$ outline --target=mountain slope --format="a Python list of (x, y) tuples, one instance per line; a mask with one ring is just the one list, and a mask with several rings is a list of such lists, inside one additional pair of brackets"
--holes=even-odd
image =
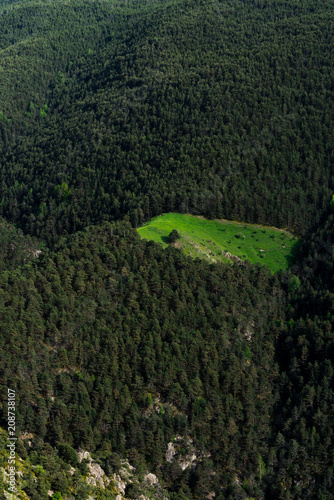
[[(112, 9), (112, 4), (83, 4), (80, 11), (74, 2), (67, 15), (65, 5), (54, 4), (49, 18), (71, 19), (71, 30), (58, 27), (56, 46), (64, 47), (62, 75), (57, 72), (57, 62), (44, 99), (37, 100), (40, 108), (31, 110), (29, 133), (22, 138), (20, 121), (2, 125), (5, 137), (16, 136), (15, 145), (7, 144), (1, 166), (6, 186), (1, 190), (3, 214), (29, 231), (47, 238), (78, 229), (85, 224), (116, 219), (128, 214), (135, 226), (155, 215), (176, 210), (291, 228), (302, 234), (319, 222), (328, 204), (334, 185), (330, 166), (333, 159), (331, 57), (333, 13), (329, 3), (304, 2), (297, 5), (287, 1), (267, 4), (262, 8), (254, 7), (252, 1), (243, 4), (180, 2), (155, 3), (142, 9)], [(71, 188), (72, 198), (65, 203), (56, 188), (64, 181)], [(91, 30), (86, 23), (79, 29), (79, 19), (86, 14)], [(73, 49), (64, 40), (69, 36), (75, 41)], [(82, 39), (87, 50), (80, 51)]]
[[(68, 500), (89, 496), (86, 467), (77, 465), (77, 452), (88, 451), (108, 477), (120, 474), (124, 463), (133, 465), (139, 483), (123, 485), (125, 498), (139, 499), (146, 474), (160, 486), (148, 494), (181, 500), (212, 499), (333, 499), (333, 238), (333, 216), (329, 211), (333, 188), (333, 89), (332, 78), (333, 4), (327, 0), (320, 2), (285, 0), (126, 2), (55, 1), (0, 4), (1, 115), (0, 212), (6, 218), (0, 221), (0, 356), (1, 428), (7, 428), (7, 388), (16, 389), (17, 456), (29, 464), (19, 486), (31, 500), (48, 499), (47, 487)], [(290, 270), (272, 275), (268, 269), (249, 264), (228, 266), (189, 259), (174, 248), (161, 249), (156, 243), (141, 241), (134, 228), (156, 215), (172, 211), (274, 225), (306, 234), (300, 262)], [(117, 490), (91, 491), (92, 495), (114, 500)], [(1, 439), (1, 466), (7, 467)]]
[[(176, 250), (163, 251), (158, 246), (143, 242), (128, 226), (108, 227), (92, 229), (61, 243), (55, 254), (43, 253), (33, 265), (23, 268), (20, 274), (1, 273), (2, 298), (7, 301), (2, 311), (1, 335), (7, 339), (1, 350), (3, 391), (7, 386), (17, 390), (17, 426), (55, 445), (65, 441), (73, 446), (93, 450), (112, 450), (132, 458), (131, 462), (148, 464), (172, 492), (177, 477), (178, 489), (195, 481), (197, 492), (204, 486), (188, 469), (184, 475), (164, 461), (168, 443), (177, 435), (192, 437), (197, 456), (211, 456), (213, 463), (226, 463), (226, 476), (210, 480), (205, 488), (216, 488), (233, 480), (233, 472), (239, 469), (240, 454), (249, 435), (248, 480), (256, 487), (258, 454), (266, 455), (266, 440), (270, 433), (271, 406), (276, 397), (273, 391), (273, 383), (277, 374), (272, 359), (274, 338), (265, 334), (282, 313), (283, 302), (278, 283), (266, 271), (249, 267), (231, 269), (188, 260)], [(257, 284), (261, 281), (267, 297), (263, 297)], [(254, 425), (260, 421), (262, 427), (254, 433)], [(252, 313), (249, 308), (251, 303), (258, 304)], [(277, 290), (271, 301), (269, 290)], [(201, 467), (212, 467), (204, 461)], [(158, 401), (158, 412), (153, 408)]]

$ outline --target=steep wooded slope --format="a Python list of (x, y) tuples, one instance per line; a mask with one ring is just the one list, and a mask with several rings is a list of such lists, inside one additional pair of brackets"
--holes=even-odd
[[(212, 266), (203, 261), (192, 261), (175, 249), (162, 250), (158, 245), (145, 242), (128, 226), (93, 228), (59, 244), (54, 253), (41, 254), (35, 262), (16, 273), (4, 272), (0, 275), (2, 308), (1, 339), (2, 391), (8, 386), (16, 389), (18, 402), (17, 421), (18, 432), (26, 430), (53, 445), (66, 442), (74, 447), (98, 451), (108, 449), (131, 458), (131, 462), (148, 464), (173, 492), (185, 485), (199, 494), (204, 488), (217, 490), (233, 481), (233, 474), (242, 469), (253, 490), (258, 490), (258, 455), (266, 458), (273, 404), (277, 397), (274, 388), (277, 372), (273, 358), (276, 323), (284, 314), (284, 296), (278, 281), (264, 268)], [(178, 467), (171, 468), (165, 461), (168, 442), (177, 435), (192, 437), (201, 466), (196, 471), (188, 470), (182, 475)], [(219, 476), (212, 478), (208, 471), (217, 463), (221, 464)], [(205, 484), (195, 475), (204, 467), (209, 475)], [(212, 464), (203, 459), (210, 455)]]
[[(25, 488), (32, 500), (41, 500), (48, 484), (70, 499), (86, 497), (88, 488), (73, 490), (69, 470), (60, 459), (64, 445), (91, 450), (109, 474), (116, 472), (121, 460), (128, 459), (141, 475), (148, 469), (157, 475), (170, 499), (194, 500), (215, 492), (217, 498), (333, 499), (333, 236), (333, 216), (327, 214), (333, 187), (333, 80), (332, 76), (333, 2), (256, 1), (234, 2), (55, 2), (29, 2), (1, 7), (0, 24), (1, 110), (0, 214), (25, 230), (29, 237), (1, 220), (0, 321), (1, 401), (6, 399), (7, 385), (17, 390), (17, 433), (32, 432), (32, 442), (19, 442), (17, 451), (38, 468), (39, 484), (28, 474)], [(324, 224), (305, 244), (303, 261), (292, 271), (273, 276), (267, 269), (247, 265), (230, 268), (187, 259), (175, 249), (162, 250), (155, 244), (141, 241), (132, 228), (154, 215), (176, 210), (290, 227), (302, 234), (324, 219)], [(166, 461), (166, 451), (178, 446), (178, 461)], [(196, 454), (195, 465), (181, 469), (182, 458)], [(129, 486), (125, 496), (136, 499), (139, 492)], [(2, 411), (2, 428), (7, 424)]]
[[(55, 70), (37, 105), (26, 95), (26, 110), (15, 104), (15, 90), (10, 99), (11, 105), (17, 108), (10, 123), (3, 123), (3, 134), (6, 141), (1, 168), (4, 184), (1, 191), (3, 215), (24, 226), (27, 231), (51, 239), (64, 232), (72, 232), (86, 224), (115, 219), (128, 214), (135, 225), (159, 213), (177, 210), (293, 228), (301, 234), (319, 222), (329, 201), (334, 185), (331, 166), (333, 159), (333, 98), (331, 59), (333, 11), (329, 2), (318, 3), (281, 1), (262, 4), (218, 2), (178, 2), (156, 3), (141, 9), (115, 7), (111, 4), (83, 3), (79, 8), (74, 1), (70, 6), (53, 4), (49, 14), (51, 24), (56, 16), (55, 35)], [(30, 124), (22, 137), (21, 121), (15, 117), (22, 108), (31, 115), (26, 119)], [(40, 36), (50, 52), (50, 41), (37, 26), (34, 37)], [(64, 203), (64, 193), (56, 188), (65, 181), (71, 192)], [(88, 22), (76, 29), (85, 15)], [(5, 50), (19, 50), (17, 44)], [(2, 16), (7, 24), (11, 18)]]

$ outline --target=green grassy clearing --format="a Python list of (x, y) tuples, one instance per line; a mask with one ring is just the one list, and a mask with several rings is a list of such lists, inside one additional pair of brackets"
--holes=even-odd
[(274, 272), (281, 269), (286, 269), (293, 263), (294, 255), (297, 249), (299, 240), (288, 232), (276, 228), (224, 220), (207, 220), (202, 217), (175, 213), (169, 213), (154, 218), (142, 227), (138, 228), (138, 232), (142, 238), (161, 243), (165, 248), (168, 244), (168, 235), (175, 228), (180, 234), (182, 238), (173, 245), (183, 250), (188, 255), (194, 258), (204, 258), (212, 262), (231, 262), (231, 258), (226, 253), (243, 260), (247, 259), (251, 262), (265, 264)]

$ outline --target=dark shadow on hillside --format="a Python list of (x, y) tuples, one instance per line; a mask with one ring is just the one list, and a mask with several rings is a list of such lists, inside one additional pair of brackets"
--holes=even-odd
[(289, 269), (290, 268), (295, 265), (301, 260), (302, 254), (301, 255), (302, 240), (298, 240), (292, 246), (290, 254), (285, 257), (288, 264)]
[(161, 236), (161, 241), (166, 244), (169, 244), (169, 240), (168, 236)]

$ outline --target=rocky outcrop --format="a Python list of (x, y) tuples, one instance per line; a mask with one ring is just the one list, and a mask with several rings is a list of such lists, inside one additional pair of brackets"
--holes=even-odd
[(176, 450), (173, 442), (169, 442), (167, 446), (166, 457), (165, 455), (166, 460), (168, 463), (172, 463), (176, 454)]
[(188, 437), (176, 436), (173, 442), (168, 443), (166, 454), (165, 458), (167, 462), (171, 463), (176, 460), (179, 464), (183, 471), (189, 467), (194, 467), (198, 458), (195, 452), (192, 439)]
[(79, 461), (86, 460), (87, 462), (87, 466), (89, 473), (86, 479), (87, 483), (93, 486), (98, 487), (104, 488), (110, 483), (110, 479), (106, 476), (104, 471), (98, 463), (94, 462), (88, 451), (79, 450), (78, 455)]
[(123, 495), (125, 494), (125, 490), (128, 483), (122, 479), (119, 475), (114, 473), (113, 475), (113, 479), (116, 487), (119, 492)]
[(145, 482), (149, 485), (153, 486), (158, 484), (159, 483), (158, 479), (156, 475), (152, 473), (148, 473), (148, 474), (144, 476), (144, 482)]
[[(76, 468), (68, 465), (69, 478), (79, 472), (81, 476), (80, 481), (84, 481), (89, 485), (88, 500), (96, 500), (105, 494), (110, 494), (111, 498), (115, 498), (115, 500), (127, 500), (126, 494), (127, 486), (132, 484), (137, 492), (136, 500), (168, 500), (168, 495), (166, 491), (160, 483), (158, 477), (154, 474), (148, 471), (142, 475), (139, 475), (134, 467), (126, 460), (119, 460), (118, 465), (108, 477), (99, 463), (92, 457), (88, 451), (80, 450), (77, 453), (79, 462), (86, 461), (87, 473), (84, 477), (80, 472), (81, 468)], [(17, 478), (17, 493), (13, 495), (7, 491), (3, 492), (4, 500), (29, 500), (28, 496), (22, 489), (26, 476), (27, 478), (29, 473), (36, 484), (40, 478), (37, 472), (37, 466), (33, 465), (17, 456), (16, 470)], [(2, 474), (4, 483), (8, 482), (9, 473), (5, 468), (0, 468), (0, 475)], [(49, 489), (45, 498), (51, 498), (56, 491)], [(28, 433), (23, 436), (27, 441), (31, 437)], [(63, 495), (64, 500), (67, 495)]]
[(222, 255), (225, 257), (233, 261), (234, 262), (243, 263), (242, 259), (234, 255), (229, 252), (223, 250)]
[(116, 500), (123, 500), (123, 496), (125, 497), (126, 486), (129, 484), (133, 484), (137, 486), (139, 491), (139, 495), (137, 500), (168, 500), (164, 490), (159, 482), (158, 477), (152, 473), (145, 474), (142, 483), (136, 475), (136, 470), (127, 460), (123, 460), (119, 469), (118, 472), (113, 474), (113, 480), (116, 488), (120, 493), (120, 497), (116, 496)]

